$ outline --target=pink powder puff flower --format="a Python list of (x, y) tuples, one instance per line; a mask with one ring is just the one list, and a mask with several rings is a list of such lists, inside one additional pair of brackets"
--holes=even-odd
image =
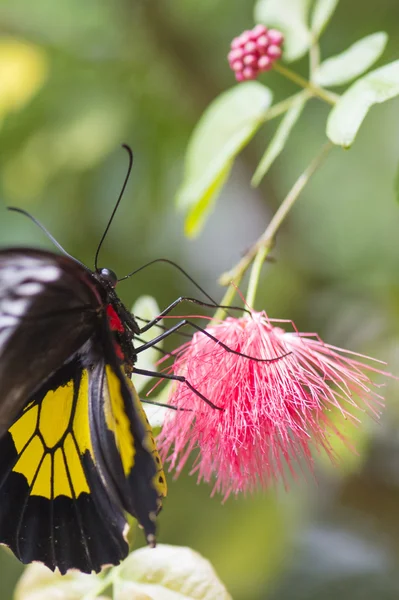
[(325, 344), (313, 334), (286, 331), (269, 319), (265, 313), (252, 312), (241, 318), (230, 318), (206, 329), (209, 333), (235, 351), (262, 359), (270, 359), (289, 354), (273, 362), (264, 362), (243, 357), (228, 351), (201, 332), (195, 333), (191, 341), (178, 349), (171, 371), (177, 375), (183, 375), (203, 396), (223, 410), (213, 409), (183, 383), (174, 384), (169, 403), (189, 411), (168, 411), (158, 442), (163, 457), (179, 475), (193, 450), (198, 452), (192, 472), (197, 473), (198, 481), (215, 482), (212, 493), (221, 492), (225, 499), (232, 493), (254, 490), (259, 486), (267, 487), (282, 479), (285, 483), (285, 465), (295, 475), (294, 467), (306, 462), (312, 471), (313, 466), (312, 447), (319, 451), (324, 450), (333, 462), (337, 458), (330, 443), (331, 436), (336, 435), (345, 440), (331, 420), (332, 408), (344, 418), (359, 422), (352, 412), (356, 408), (378, 417), (384, 400), (376, 391), (366, 372), (372, 371), (389, 375), (358, 360), (369, 358)]

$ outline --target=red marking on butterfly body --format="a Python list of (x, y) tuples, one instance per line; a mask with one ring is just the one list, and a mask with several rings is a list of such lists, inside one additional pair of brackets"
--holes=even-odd
[(125, 330), (123, 326), (122, 322), (116, 312), (112, 305), (108, 305), (107, 308), (107, 313), (109, 325), (112, 331), (124, 332)]
[[(110, 328), (112, 332), (118, 332), (122, 333), (126, 331), (125, 330), (122, 322), (112, 305), (108, 305), (106, 310), (107, 310), (108, 321)], [(116, 339), (114, 339), (114, 347), (117, 355), (123, 362), (124, 356), (122, 349)]]

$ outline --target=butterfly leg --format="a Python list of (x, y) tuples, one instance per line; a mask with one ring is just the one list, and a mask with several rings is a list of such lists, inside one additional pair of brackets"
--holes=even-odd
[(175, 406), (170, 404), (157, 402), (155, 401), (151, 401), (145, 398), (140, 398), (141, 402), (162, 408), (166, 408), (177, 411), (193, 412), (192, 409), (180, 407)]
[(224, 410), (223, 408), (219, 407), (213, 403), (196, 389), (184, 376), (174, 375), (152, 371), (134, 368), (133, 372), (137, 374), (144, 375), (150, 377), (155, 377), (174, 381), (178, 381), (185, 384), (193, 392), (202, 400), (212, 408), (218, 410)]
[[(271, 363), (275, 362), (291, 354), (291, 351), (276, 357), (268, 359), (264, 359), (248, 355), (232, 349), (210, 333), (193, 322), (184, 318), (183, 320), (178, 323), (174, 326), (157, 336), (153, 339), (139, 347), (134, 351), (138, 354), (147, 349), (152, 347), (164, 339), (175, 333), (183, 327), (188, 325), (201, 332), (220, 346), (226, 351), (237, 355), (241, 357), (256, 361), (256, 362)], [(150, 324), (155, 325), (157, 321), (155, 320)], [(143, 328), (141, 332), (145, 331), (147, 328)]]
[(157, 324), (163, 317), (167, 315), (177, 306), (183, 302), (187, 302), (195, 304), (203, 307), (212, 308), (221, 308), (226, 310), (230, 309), (243, 311), (244, 309), (241, 307), (232, 307), (208, 303), (199, 300), (191, 297), (184, 297), (182, 296), (178, 298), (167, 307), (156, 317), (140, 329), (139, 333), (144, 333), (149, 329)]

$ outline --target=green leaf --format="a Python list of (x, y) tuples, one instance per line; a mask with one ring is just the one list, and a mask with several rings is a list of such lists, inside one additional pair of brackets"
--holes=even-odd
[[(229, 160), (204, 192), (199, 198), (197, 193), (203, 191), (194, 188), (190, 183), (189, 188), (185, 187), (179, 191), (179, 195), (177, 201), (178, 205), (183, 202), (186, 203), (188, 199), (194, 202), (197, 196), (197, 201), (188, 212), (185, 222), (185, 232), (187, 236), (194, 237), (200, 233), (207, 218), (212, 211), (216, 200), (226, 181), (229, 175), (233, 165), (234, 160)], [(189, 194), (192, 194), (191, 199)]]
[[(155, 299), (150, 296), (141, 296), (132, 307), (132, 311), (133, 315), (137, 315), (141, 318), (149, 321), (155, 318), (161, 312)], [(136, 364), (137, 368), (144, 370), (153, 371), (157, 370), (155, 364), (159, 358), (159, 354), (156, 349), (152, 348), (147, 349), (138, 355), (138, 359)], [(132, 380), (138, 394), (145, 387), (148, 382), (148, 378), (138, 375), (132, 375)], [(154, 330), (149, 330), (140, 336), (143, 341), (146, 342), (150, 341), (154, 336)], [(162, 320), (158, 323), (162, 326)], [(163, 346), (160, 342), (157, 346)]]
[(382, 103), (399, 95), (399, 59), (369, 73), (354, 83), (342, 96), (330, 113), (327, 123), (327, 135), (333, 143), (347, 147), (351, 146), (363, 121), (371, 107), (375, 104)]
[(149, 399), (156, 404), (149, 404), (143, 403), (143, 407), (144, 409), (150, 424), (154, 431), (154, 435), (158, 435), (159, 429), (163, 426), (165, 418), (171, 409), (162, 405), (167, 403), (169, 398), (171, 387), (176, 383), (171, 381), (168, 385), (164, 386), (159, 394), (155, 398), (152, 394)]
[(258, 0), (255, 6), (254, 18), (256, 23), (261, 23), (269, 27), (275, 28), (281, 31), (284, 35), (283, 57), (285, 61), (290, 62), (299, 59), (306, 53), (310, 46), (312, 41), (312, 36), (307, 24), (308, 20), (309, 11), (312, 0)]
[(263, 118), (272, 101), (272, 93), (268, 88), (257, 82), (247, 82), (238, 85), (219, 96), (207, 109), (196, 126), (187, 151), (184, 180), (177, 197), (177, 206), (187, 213), (185, 228), (187, 235), (194, 236), (198, 234), (212, 210), (216, 199), (231, 170), (235, 157), (254, 135), (260, 126)]
[(346, 84), (360, 75), (370, 68), (378, 59), (384, 51), (388, 38), (386, 32), (377, 32), (362, 39), (355, 43), (342, 53), (328, 59), (321, 64), (315, 72), (313, 79), (316, 84), (323, 86), (330, 86)]
[(317, 38), (321, 35), (332, 16), (338, 4), (339, 0), (317, 0), (314, 6), (311, 19), (311, 30), (314, 36)]
[(199, 554), (189, 548), (158, 544), (156, 548), (143, 548), (132, 553), (121, 566), (114, 581), (114, 600), (183, 600), (231, 600), (231, 597), (222, 583), (217, 576), (211, 564)]
[[(165, 419), (168, 409), (163, 406), (168, 400), (170, 385), (163, 387), (161, 392), (155, 397), (151, 396), (151, 402), (157, 402), (160, 406), (153, 405), (143, 402), (143, 407), (149, 421), (153, 429), (162, 427)], [(154, 319), (161, 312), (155, 299), (150, 296), (141, 296), (132, 307), (132, 313), (140, 317), (149, 321)], [(157, 371), (157, 362), (160, 357), (159, 351), (151, 347), (138, 355), (138, 359), (136, 364), (137, 368), (150, 371)], [(149, 381), (145, 376), (133, 374), (132, 380), (137, 392), (140, 393)], [(154, 336), (154, 331), (152, 328), (140, 336), (144, 342), (150, 341)], [(162, 347), (163, 341), (157, 343), (157, 347)], [(158, 324), (163, 325), (162, 319)], [(158, 330), (160, 334), (162, 330)]]
[(298, 95), (293, 102), (293, 104), (282, 119), (256, 170), (251, 182), (254, 187), (258, 186), (260, 182), (267, 172), (275, 160), (280, 154), (284, 148), (285, 145), (294, 126), (298, 120), (308, 99), (309, 95), (305, 92), (302, 94)]
[(14, 600), (80, 600), (87, 594), (97, 589), (101, 583), (100, 577), (96, 575), (87, 575), (74, 570), (62, 576), (59, 572), (54, 573), (49, 569), (43, 565), (38, 563), (33, 563), (26, 568), (16, 587)]

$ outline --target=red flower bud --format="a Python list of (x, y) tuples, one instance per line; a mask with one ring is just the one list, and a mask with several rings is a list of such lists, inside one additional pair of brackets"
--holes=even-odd
[(260, 71), (264, 72), (268, 71), (272, 68), (273, 62), (271, 58), (267, 55), (263, 55), (265, 56), (260, 57), (258, 61), (258, 67)]
[(253, 68), (249, 66), (245, 66), (242, 72), (245, 80), (251, 80), (255, 79), (258, 73), (258, 70)]
[(283, 42), (283, 36), (281, 32), (273, 29), (269, 30), (264, 25), (258, 24), (251, 30), (246, 30), (239, 36), (233, 39), (228, 57), (230, 67), (235, 73), (237, 82), (254, 79), (262, 72), (270, 70), (276, 60), (280, 58), (282, 53), (281, 46)]
[(257, 64), (258, 60), (257, 56), (254, 54), (248, 54), (243, 57), (243, 61), (244, 65), (248, 66), (252, 66), (256, 64)]
[(276, 45), (272, 44), (274, 45), (270, 45), (267, 49), (267, 55), (273, 60), (277, 59), (281, 57), (282, 51), (280, 47)]
[(270, 41), (271, 44), (280, 45), (283, 43), (284, 36), (283, 35), (280, 31), (274, 29), (270, 29), (268, 32), (268, 37)]
[(232, 69), (237, 72), (242, 70), (244, 65), (243, 66), (243, 62), (239, 60), (235, 61), (234, 61), (231, 66)]

